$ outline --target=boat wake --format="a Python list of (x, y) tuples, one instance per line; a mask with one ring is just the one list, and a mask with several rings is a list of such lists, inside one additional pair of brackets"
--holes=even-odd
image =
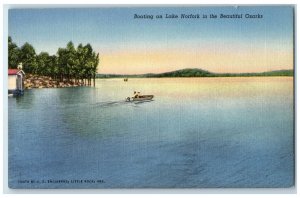
[(148, 103), (153, 101), (155, 100), (146, 100), (142, 101), (131, 101), (131, 103), (135, 104), (139, 104)]
[(121, 100), (119, 101), (110, 101), (102, 102), (98, 102), (92, 105), (94, 105), (98, 107), (110, 107), (124, 105), (131, 105), (135, 106), (139, 104), (142, 104), (152, 102), (153, 100), (137, 101), (132, 101), (128, 102), (128, 101)]
[(98, 106), (103, 107), (108, 107), (120, 105), (126, 104), (126, 102), (122, 100), (118, 101), (110, 101), (102, 102), (98, 102), (94, 105)]

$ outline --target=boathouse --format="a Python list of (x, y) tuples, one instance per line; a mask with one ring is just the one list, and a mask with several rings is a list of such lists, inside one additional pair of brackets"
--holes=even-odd
[(19, 68), (20, 69), (8, 69), (8, 94), (13, 94), (15, 96), (23, 95), (24, 91), (24, 82), (25, 74), (23, 70)]

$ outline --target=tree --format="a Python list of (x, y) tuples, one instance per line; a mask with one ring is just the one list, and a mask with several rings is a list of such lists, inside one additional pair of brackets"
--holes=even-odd
[(53, 55), (49, 57), (49, 64), (50, 72), (49, 76), (50, 76), (55, 79), (57, 79), (59, 74), (58, 64), (58, 60), (57, 62), (58, 58), (54, 55)]
[(17, 66), (21, 61), (23, 64), (23, 68), (26, 73), (36, 74), (38, 75), (49, 76), (61, 81), (65, 81), (78, 83), (80, 79), (82, 84), (86, 78), (89, 86), (93, 77), (95, 82), (95, 77), (97, 72), (97, 68), (99, 63), (99, 54), (94, 53), (92, 46), (89, 44), (85, 45), (79, 44), (76, 49), (72, 41), (68, 42), (66, 48), (59, 48), (56, 55), (51, 56), (46, 52), (42, 52), (37, 55), (33, 46), (26, 42), (20, 49), (14, 42), (13, 44), (11, 37), (8, 37), (9, 58), (9, 68), (17, 68)]
[(67, 66), (66, 64), (67, 68), (66, 67), (67, 71), (67, 76), (68, 80), (69, 80), (75, 77), (76, 73), (76, 64), (77, 62), (76, 51), (73, 43), (70, 41), (67, 45), (66, 52)]
[(26, 42), (21, 48), (20, 58), (20, 62), (24, 63), (23, 64), (23, 70), (28, 73), (31, 73), (36, 74), (37, 72), (37, 68), (36, 55), (35, 48), (34, 50), (33, 46)]
[(95, 78), (99, 61), (99, 54), (96, 54), (93, 50), (91, 45), (89, 44), (88, 44), (82, 48), (84, 48), (85, 65), (85, 78), (89, 79), (88, 80), (88, 84), (91, 85), (91, 79), (94, 78), (94, 84), (95, 82)]
[(51, 58), (47, 52), (42, 52), (37, 56), (36, 60), (37, 58), (37, 65), (36, 74), (48, 76), (51, 76), (52, 70), (51, 72), (52, 62)]
[(17, 68), (17, 67), (20, 62), (20, 50), (18, 46), (14, 43), (13, 42), (11, 37), (9, 35), (8, 40), (8, 67), (11, 68)]
[(81, 83), (83, 83), (85, 76), (85, 66), (84, 68), (85, 62), (85, 52), (84, 48), (82, 44), (79, 44), (76, 51), (76, 55), (77, 59), (75, 68), (76, 74), (76, 78), (81, 80)]
[(66, 76), (67, 72), (66, 68), (67, 66), (67, 50), (63, 48), (59, 48), (57, 52), (57, 55), (58, 73), (60, 80), (61, 81), (63, 81), (63, 78)]

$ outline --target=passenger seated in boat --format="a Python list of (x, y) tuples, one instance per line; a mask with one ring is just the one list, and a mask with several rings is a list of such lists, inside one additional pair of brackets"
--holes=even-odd
[(134, 98), (138, 98), (139, 96), (139, 92), (134, 91)]

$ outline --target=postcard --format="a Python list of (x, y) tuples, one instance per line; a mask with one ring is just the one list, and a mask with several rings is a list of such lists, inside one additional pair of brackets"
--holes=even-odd
[(251, 6), (158, 5), (146, 6), (136, 5), (122, 6), (67, 7), (13, 7), (8, 9), (7, 83), (8, 113), (8, 187), (12, 189), (89, 189), (134, 188), (289, 188), (295, 186), (294, 67), (294, 6), (289, 5)]

